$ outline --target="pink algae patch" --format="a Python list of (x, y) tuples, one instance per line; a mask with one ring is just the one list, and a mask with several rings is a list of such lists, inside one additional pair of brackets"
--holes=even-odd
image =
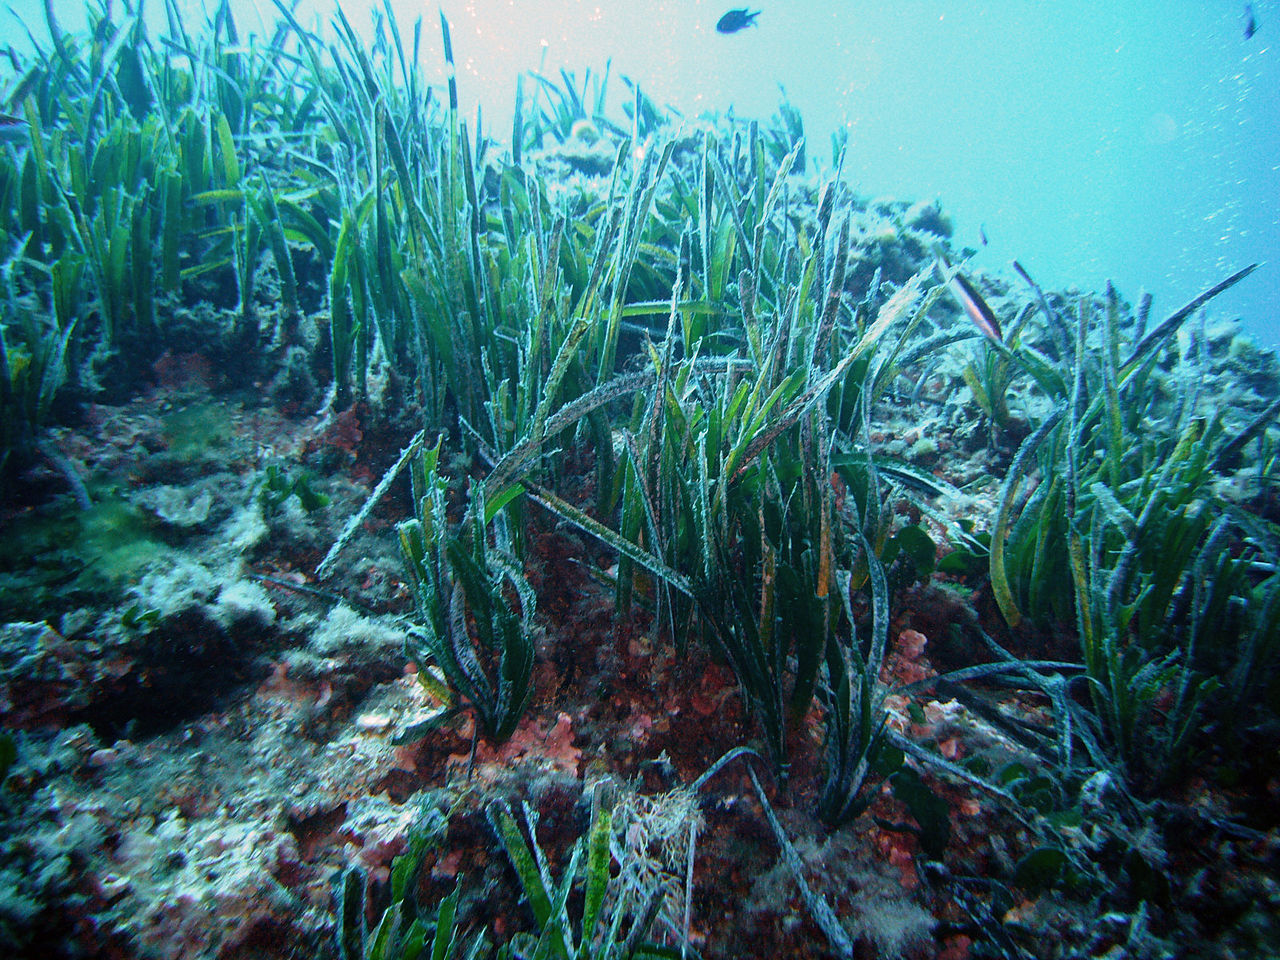
[(881, 832), (876, 836), (875, 844), (881, 856), (898, 871), (901, 885), (905, 890), (914, 890), (919, 884), (919, 879), (915, 869), (914, 858), (907, 841), (900, 837), (887, 832)]
[(924, 634), (913, 629), (905, 629), (899, 634), (898, 641), (899, 652), (905, 659), (914, 660), (921, 656), (928, 641)]
[(891, 685), (905, 686), (920, 681), (934, 673), (927, 660), (922, 659), (927, 640), (925, 634), (912, 629), (904, 629), (899, 635), (881, 670), (881, 680)]
[[(483, 741), (477, 744), (475, 759), (476, 767), (482, 777), (493, 777), (509, 766), (519, 763), (539, 763), (577, 777), (582, 752), (573, 745), (572, 719), (561, 710), (548, 728), (535, 717), (526, 716), (509, 739), (497, 747)], [(467, 753), (451, 754), (446, 763), (464, 767), (469, 763)], [(468, 719), (459, 732), (465, 738), (470, 739), (473, 720)]]

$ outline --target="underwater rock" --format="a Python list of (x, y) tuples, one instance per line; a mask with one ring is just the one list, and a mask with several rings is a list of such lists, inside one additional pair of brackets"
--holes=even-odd
[(310, 947), (327, 925), (325, 915), (297, 896), (276, 876), (298, 879), (296, 841), (288, 834), (268, 825), (218, 818), (188, 820), (174, 809), (157, 821), (143, 821), (122, 834), (113, 858), (115, 886), (130, 893), (124, 904), (131, 910), (117, 912), (120, 928), (144, 954), (174, 957), (215, 958), (234, 956), (264, 936), (280, 949)]
[(134, 500), (170, 526), (181, 529), (199, 528), (207, 522), (214, 501), (211, 493), (207, 488), (194, 493), (191, 488), (164, 485), (139, 491)]
[(938, 442), (933, 436), (922, 435), (910, 446), (905, 455), (907, 459), (925, 466), (932, 466), (940, 459), (940, 448)]
[(1280, 397), (1280, 363), (1274, 350), (1262, 348), (1252, 337), (1241, 335), (1232, 338), (1228, 346), (1225, 366), (1238, 383), (1267, 401)]
[(248, 580), (238, 579), (224, 584), (219, 591), (211, 610), (214, 619), (229, 631), (245, 625), (265, 627), (276, 621), (276, 611), (270, 595), (261, 584)]
[[(24, 818), (6, 824), (6, 834), (0, 842), (0, 948), (9, 957), (45, 957), (89, 955), (87, 945), (106, 946), (110, 939), (99, 932), (91, 911), (101, 903), (85, 865), (103, 845), (107, 836), (104, 812), (98, 807), (70, 802), (60, 792), (46, 786), (19, 808)], [(11, 835), (21, 825), (16, 838)]]
[(573, 123), (570, 133), (571, 140), (576, 141), (587, 146), (592, 146), (601, 140), (601, 134), (595, 123), (588, 119), (582, 118)]
[(280, 555), (290, 557), (301, 566), (314, 565), (313, 555), (319, 555), (324, 548), (324, 538), (314, 516), (305, 509), (297, 496), (290, 497), (264, 517), (268, 531), (268, 546), (277, 548)]
[(130, 593), (140, 606), (156, 611), (157, 619), (172, 619), (187, 610), (203, 606), (214, 601), (221, 587), (221, 581), (214, 571), (187, 558), (178, 558), (145, 575)]
[(390, 805), (384, 797), (364, 797), (349, 806), (342, 832), (348, 847), (355, 854), (350, 858), (378, 878), (385, 878), (392, 860), (406, 849), (410, 830), (419, 814), (416, 805)]
[(853, 223), (855, 230), (851, 236), (853, 243), (850, 253), (844, 288), (853, 299), (862, 300), (870, 294), (874, 297), (876, 292), (868, 290), (878, 270), (881, 283), (887, 282), (897, 286), (903, 284), (922, 269), (938, 240), (934, 235), (915, 230), (901, 221), (901, 203), (883, 201), (878, 204), (872, 203), (865, 212), (855, 213)]
[(390, 627), (383, 623), (364, 616), (348, 606), (340, 605), (334, 607), (311, 635), (309, 645), (319, 656), (328, 657), (342, 653), (345, 659), (354, 658), (366, 661), (383, 661), (397, 656), (403, 648), (405, 636), (403, 630)]
[(1212, 351), (1216, 353), (1229, 348), (1242, 332), (1241, 324), (1235, 319), (1227, 319), (1210, 325), (1205, 331), (1205, 338)]
[(223, 465), (234, 436), (232, 418), (238, 411), (234, 405), (211, 400), (205, 402), (187, 403), (177, 406), (163, 416), (163, 436), (167, 445), (167, 458), (181, 466)]
[(954, 225), (951, 216), (943, 211), (940, 203), (936, 200), (930, 202), (920, 201), (908, 208), (902, 217), (903, 223), (910, 228), (934, 234), (940, 237), (951, 237), (954, 232)]
[(580, 139), (576, 137), (552, 149), (531, 157), (542, 174), (552, 181), (563, 181), (576, 175), (591, 178), (603, 178), (610, 175), (616, 162), (617, 147), (607, 139)]
[(73, 644), (46, 623), (19, 622), (0, 625), (0, 710), (8, 729), (28, 729), (66, 724), (73, 713), (87, 705), (91, 699), (90, 681), (93, 675), (79, 644)]
[(297, 404), (300, 408), (314, 404), (320, 394), (312, 368), (311, 352), (304, 346), (292, 346), (286, 350), (280, 369), (272, 381), (269, 389), (271, 396), (280, 402)]
[(191, 562), (176, 562), (145, 575), (139, 585), (114, 609), (87, 623), (80, 621), (69, 638), (43, 623), (12, 623), (0, 627), (0, 703), (10, 727), (29, 728), (86, 721), (105, 734), (113, 734), (135, 724), (139, 730), (165, 729), (209, 708), (222, 692), (247, 679), (258, 647), (274, 628), (275, 610), (263, 588), (254, 582), (221, 579), (211, 571)]
[[(394, 779), (395, 749), (385, 737), (355, 730), (330, 749), (291, 740), (275, 718), (276, 698), (258, 693), (230, 730), (217, 714), (138, 746), (120, 740), (106, 747), (86, 725), (57, 734), (19, 734), (19, 755), (0, 814), (0, 947), (7, 956), (51, 957), (36, 950), (38, 944), (94, 943), (87, 955), (192, 957), (207, 960), (257, 955), (269, 939), (269, 955), (312, 956), (331, 925), (331, 872), (351, 859), (384, 879), (391, 859), (406, 848), (410, 827), (422, 817), (421, 805), (403, 802), (416, 788), (408, 774)], [(392, 684), (378, 710), (403, 708), (396, 692), (417, 690), (416, 682)], [(36, 624), (11, 632), (38, 636)], [(409, 784), (388, 794), (390, 780)]]
[(180, 389), (193, 391), (208, 392), (215, 382), (211, 364), (207, 357), (199, 353), (176, 353), (167, 349), (152, 365), (159, 386), (172, 390)]

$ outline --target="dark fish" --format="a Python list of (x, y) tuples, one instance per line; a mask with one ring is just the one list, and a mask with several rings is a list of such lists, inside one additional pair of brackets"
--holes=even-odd
[(1258, 26), (1252, 3), (1246, 3), (1244, 10), (1244, 39), (1248, 40), (1256, 33)]
[(0, 112), (0, 143), (26, 143), (29, 138), (29, 130), (27, 122), (23, 119)]
[(984, 247), (988, 245), (989, 241), (984, 225), (980, 224), (979, 229), (979, 235), (981, 243)]
[(755, 19), (761, 11), (751, 13), (748, 8), (730, 9), (717, 21), (716, 30), (723, 34), (731, 34), (750, 26), (756, 26)]
[(961, 304), (969, 318), (985, 336), (997, 342), (1002, 342), (1002, 332), (996, 316), (974, 285), (957, 270), (948, 275), (949, 268), (944, 261), (939, 261), (937, 267), (947, 281), (952, 293)]

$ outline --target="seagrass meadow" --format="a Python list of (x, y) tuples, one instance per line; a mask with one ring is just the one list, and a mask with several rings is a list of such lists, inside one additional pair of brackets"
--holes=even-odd
[[(1240, 270), (1172, 312), (1115, 291), (1045, 290), (1017, 264), (1009, 277), (971, 273), (938, 204), (861, 197), (841, 175), (846, 143), (814, 141), (789, 103), (766, 120), (677, 116), (610, 71), (521, 78), (509, 132), (460, 116), (448, 22), (421, 22), (405, 37), (384, 8), (365, 44), (339, 8), (321, 36), (280, 5), (271, 37), (243, 36), (226, 4), (198, 28), (176, 13), (159, 36), (131, 9), (94, 8), (83, 35), (45, 23), (50, 39), (0, 65), (0, 681), (0, 947), (10, 957), (374, 958), (539, 957), (1247, 958), (1280, 954), (1280, 363), (1214, 311), (1214, 297), (1256, 269)], [(419, 59), (422, 30), (442, 30), (448, 82), (431, 87)]]

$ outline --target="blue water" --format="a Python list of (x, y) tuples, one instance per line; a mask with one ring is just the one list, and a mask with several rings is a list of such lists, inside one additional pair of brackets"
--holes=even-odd
[[(461, 93), (468, 111), (483, 102), (486, 127), (500, 135), (509, 129), (516, 74), (525, 69), (599, 71), (611, 58), (616, 101), (626, 94), (617, 74), (633, 77), (651, 97), (688, 115), (731, 108), (740, 116), (766, 118), (778, 107), (780, 85), (804, 116), (812, 157), (830, 164), (829, 133), (840, 126), (849, 131), (848, 180), (863, 195), (939, 200), (956, 222), (958, 243), (978, 247), (981, 228), (991, 241), (974, 260), (980, 269), (1004, 274), (1015, 257), (1043, 284), (1098, 289), (1110, 278), (1132, 302), (1145, 290), (1155, 294), (1155, 315), (1166, 315), (1224, 276), (1256, 260), (1266, 265), (1209, 306), (1212, 318), (1238, 317), (1264, 344), (1280, 345), (1280, 2), (1254, 2), (1259, 32), (1245, 40), (1242, 3), (1231, 0), (989, 0), (940, 0), (761, 2), (758, 26), (724, 37), (713, 26), (734, 0), (670, 0), (646, 3), (567, 0), (446, 0), (438, 6), (394, 0), (407, 37), (416, 16), (424, 19), (423, 63), (428, 75), (444, 81), (437, 15), (441, 7), (452, 24)], [(263, 18), (275, 19), (271, 3), (235, 1), (243, 30), (264, 33)], [(327, 24), (334, 0), (303, 0), (301, 22)], [(17, 0), (14, 8), (32, 24), (43, 24), (39, 0)], [(68, 26), (83, 22), (83, 4), (54, 1)], [(353, 24), (362, 29), (370, 22), (363, 3), (342, 3)]]

